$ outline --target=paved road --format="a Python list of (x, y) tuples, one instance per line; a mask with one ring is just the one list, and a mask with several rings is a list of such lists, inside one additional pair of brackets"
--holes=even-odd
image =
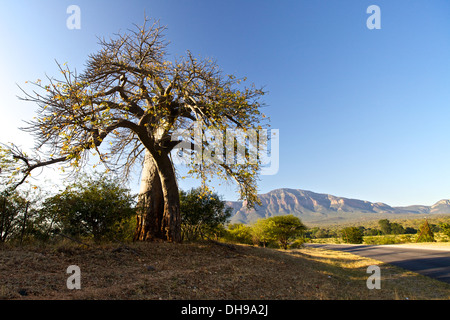
[(343, 251), (362, 256), (371, 258), (422, 274), (450, 284), (450, 251), (437, 250), (417, 248), (403, 248), (395, 246), (357, 245), (345, 245), (323, 244), (308, 244), (306, 246)]

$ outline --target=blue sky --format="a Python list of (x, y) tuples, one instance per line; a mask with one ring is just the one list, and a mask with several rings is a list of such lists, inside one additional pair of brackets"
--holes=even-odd
[[(106, 37), (141, 23), (145, 14), (167, 26), (167, 39), (171, 41), (169, 52), (173, 57), (190, 50), (197, 55), (214, 58), (225, 72), (246, 77), (269, 92), (263, 99), (267, 106), (263, 111), (271, 118), (271, 127), (280, 131), (280, 166), (277, 175), (261, 176), (259, 187), (261, 194), (281, 187), (296, 188), (396, 205), (422, 204), (429, 205), (450, 195), (450, 2), (433, 0), (427, 1), (402, 0), (282, 1), (267, 0), (223, 1), (168, 0), (160, 1), (7, 1), (0, 12), (0, 35), (2, 43), (0, 51), (0, 95), (0, 142), (12, 141), (27, 147), (34, 145), (31, 138), (16, 129), (33, 116), (36, 106), (19, 101), (16, 96), (20, 94), (16, 83), (26, 88), (25, 81), (45, 78), (45, 74), (58, 76), (54, 59), (81, 70), (88, 55), (98, 50), (97, 37)], [(73, 3), (81, 8), (81, 30), (70, 30), (66, 27), (67, 7)], [(377, 4), (381, 10), (381, 30), (368, 30), (366, 8)], [(236, 199), (234, 187), (215, 186), (226, 199)], [(196, 182), (190, 180), (179, 183), (182, 188), (188, 188)], [(131, 181), (131, 187), (136, 188), (138, 181)]]

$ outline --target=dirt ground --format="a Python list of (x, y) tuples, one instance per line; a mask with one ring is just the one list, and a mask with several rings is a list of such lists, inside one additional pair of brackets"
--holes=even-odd
[[(368, 265), (379, 262), (351, 255), (315, 249), (279, 250), (233, 244), (233, 248), (212, 243), (176, 244), (168, 243), (140, 243), (124, 244), (112, 243), (85, 247), (72, 242), (64, 242), (53, 245), (0, 246), (0, 299), (64, 300), (69, 299), (100, 300), (152, 300), (187, 299), (191, 300), (254, 299), (288, 300), (309, 299), (450, 299), (450, 285), (387, 265), (382, 266), (383, 280), (381, 290), (369, 290), (366, 285)], [(66, 282), (69, 275), (65, 272), (70, 265), (79, 266), (81, 273), (81, 289), (68, 290)]]

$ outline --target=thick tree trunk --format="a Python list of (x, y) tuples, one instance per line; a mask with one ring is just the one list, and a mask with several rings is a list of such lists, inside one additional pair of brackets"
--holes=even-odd
[(139, 192), (137, 223), (134, 237), (134, 241), (142, 241), (165, 240), (173, 242), (182, 242), (181, 227), (180, 205), (179, 192), (174, 168), (168, 154), (163, 154), (153, 157), (150, 152), (146, 151), (142, 175), (140, 193)]
[(179, 195), (179, 191), (174, 168), (168, 154), (163, 154), (155, 155), (155, 160), (158, 170), (164, 201), (164, 212), (162, 222), (162, 229), (167, 240), (173, 242), (182, 242), (181, 229), (180, 200)]
[(134, 237), (134, 241), (143, 241), (164, 240), (166, 239), (162, 228), (162, 223), (164, 211), (164, 199), (160, 179), (156, 165), (150, 153), (146, 151), (142, 174), (140, 191), (138, 201), (138, 206), (137, 223)]

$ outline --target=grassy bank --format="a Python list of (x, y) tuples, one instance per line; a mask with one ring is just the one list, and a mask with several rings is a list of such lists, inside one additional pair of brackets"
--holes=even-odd
[[(176, 244), (160, 243), (106, 244), (83, 247), (68, 241), (53, 245), (20, 247), (4, 245), (0, 248), (0, 298), (5, 299), (183, 299), (210, 299), (214, 300), (229, 299), (315, 299), (450, 299), (450, 285), (369, 259), (363, 258), (346, 253), (307, 248), (286, 251), (234, 244), (232, 248), (212, 243)], [(367, 265), (378, 264), (382, 271), (382, 289), (370, 290), (366, 288)], [(81, 290), (68, 290), (66, 286), (67, 277), (66, 270), (69, 265), (78, 265), (81, 270)]]

